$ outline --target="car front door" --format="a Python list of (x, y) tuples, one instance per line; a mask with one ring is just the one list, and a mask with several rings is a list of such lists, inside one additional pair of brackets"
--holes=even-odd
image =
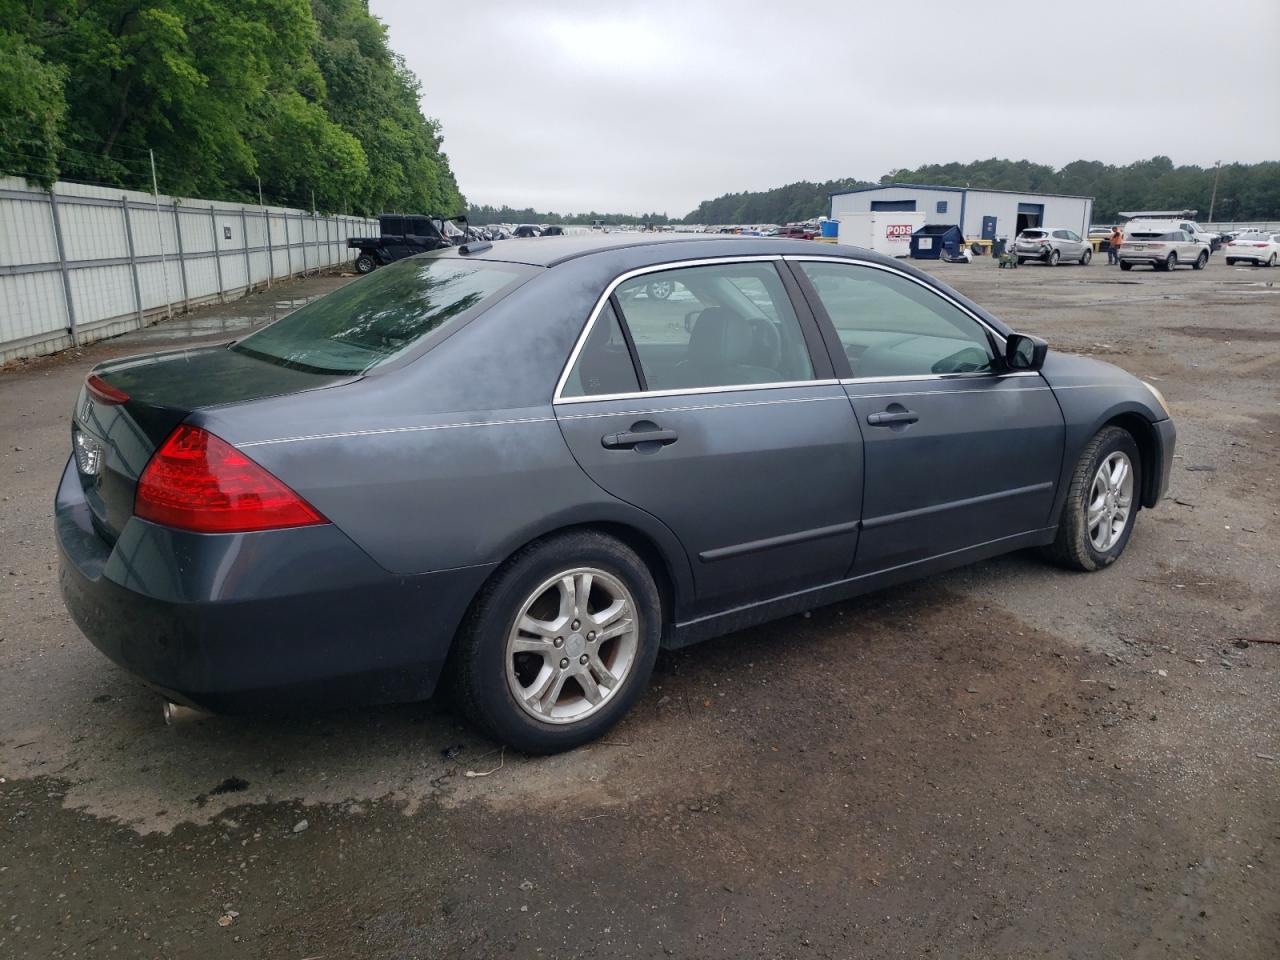
[(749, 258), (661, 268), (624, 276), (613, 283), (590, 320), (557, 389), (555, 410), (565, 438), (580, 465), (603, 490), (658, 517), (681, 539), (694, 571), (698, 607), (704, 614), (839, 580), (848, 571), (857, 543), (862, 493), (862, 444), (860, 432), (806, 306), (794, 304), (775, 258)]
[(997, 354), (1001, 341), (975, 316), (922, 281), (883, 265), (814, 258), (793, 263), (829, 335), (837, 338), (848, 369), (839, 372), (864, 436), (864, 486), (862, 530), (852, 576), (869, 575), (982, 546), (1010, 545), (1048, 527), (1064, 446), (1063, 416), (1052, 391), (1037, 372), (1007, 373)]

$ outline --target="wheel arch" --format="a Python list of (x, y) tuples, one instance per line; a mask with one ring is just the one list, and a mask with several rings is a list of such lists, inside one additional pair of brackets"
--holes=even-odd
[(1150, 420), (1141, 413), (1134, 411), (1127, 411), (1113, 416), (1098, 426), (1098, 431), (1108, 426), (1116, 426), (1126, 431), (1133, 437), (1139, 451), (1141, 475), (1141, 506), (1149, 508), (1156, 506), (1160, 482), (1161, 458), (1155, 429)]
[(663, 643), (667, 641), (670, 629), (693, 599), (692, 572), (689, 568), (687, 558), (672, 533), (664, 528), (657, 532), (650, 524), (634, 523), (634, 519), (601, 514), (578, 518), (551, 518), (535, 531), (526, 531), (504, 546), (501, 560), (477, 590), (471, 602), (483, 593), (485, 585), (501, 571), (513, 557), (535, 542), (570, 533), (587, 531), (598, 532), (618, 540), (634, 551), (646, 565), (654, 579), (662, 605)]

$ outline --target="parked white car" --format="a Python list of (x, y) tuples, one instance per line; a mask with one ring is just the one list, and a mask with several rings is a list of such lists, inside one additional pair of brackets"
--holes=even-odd
[(1136, 263), (1150, 264), (1156, 270), (1171, 270), (1182, 264), (1189, 264), (1196, 270), (1203, 269), (1209, 260), (1210, 250), (1208, 243), (1196, 239), (1184, 230), (1165, 224), (1150, 228), (1144, 225), (1137, 229), (1128, 229), (1118, 252), (1120, 266), (1123, 271), (1131, 270)]
[(1227, 265), (1233, 265), (1238, 262), (1249, 262), (1256, 266), (1275, 267), (1280, 259), (1280, 233), (1248, 233), (1240, 236), (1227, 243), (1223, 249)]
[(1017, 235), (1014, 245), (1014, 252), (1019, 264), (1032, 260), (1038, 260), (1052, 266), (1064, 261), (1088, 265), (1092, 256), (1092, 245), (1073, 230), (1059, 227), (1027, 228)]

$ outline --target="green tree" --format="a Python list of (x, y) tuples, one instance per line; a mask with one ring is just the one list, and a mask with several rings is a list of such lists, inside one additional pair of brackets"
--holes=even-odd
[(56, 178), (58, 170), (57, 158), (62, 146), (60, 132), (67, 109), (63, 89), (65, 70), (42, 61), (39, 49), (25, 42), (16, 34), (0, 29), (0, 169), (20, 173), (48, 188)]
[(443, 152), (438, 125), (420, 113), (417, 81), (387, 44), (385, 30), (358, 0), (46, 0), (42, 3), (0, 0), (0, 81), (0, 120), (7, 144), (0, 146), (0, 168), (48, 183), (54, 176), (143, 188), (151, 186), (148, 150), (154, 150), (161, 188), (175, 194), (256, 200), (258, 176), (268, 198), (306, 205), (313, 194), (321, 208), (373, 213), (386, 209), (453, 213), (464, 204)]

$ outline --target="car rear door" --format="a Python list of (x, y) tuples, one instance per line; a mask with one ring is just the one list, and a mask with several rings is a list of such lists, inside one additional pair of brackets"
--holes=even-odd
[(1063, 454), (1064, 420), (1053, 393), (1037, 372), (1006, 373), (997, 358), (1000, 343), (981, 321), (957, 303), (917, 279), (884, 265), (807, 257), (793, 263), (829, 335), (838, 339), (847, 364), (842, 381), (864, 436), (864, 485), (862, 530), (852, 575), (861, 576), (907, 566), (982, 545), (1010, 544), (1048, 526)]
[[(845, 575), (856, 549), (862, 492), (862, 438), (807, 307), (792, 300), (795, 281), (779, 273), (779, 257), (749, 257), (654, 267), (618, 278), (601, 299), (557, 387), (555, 411), (566, 440), (582, 468), (607, 492), (652, 514), (672, 529), (685, 547), (694, 572), (699, 610), (712, 612), (835, 581)], [(661, 298), (648, 294), (659, 283), (669, 294)]]

